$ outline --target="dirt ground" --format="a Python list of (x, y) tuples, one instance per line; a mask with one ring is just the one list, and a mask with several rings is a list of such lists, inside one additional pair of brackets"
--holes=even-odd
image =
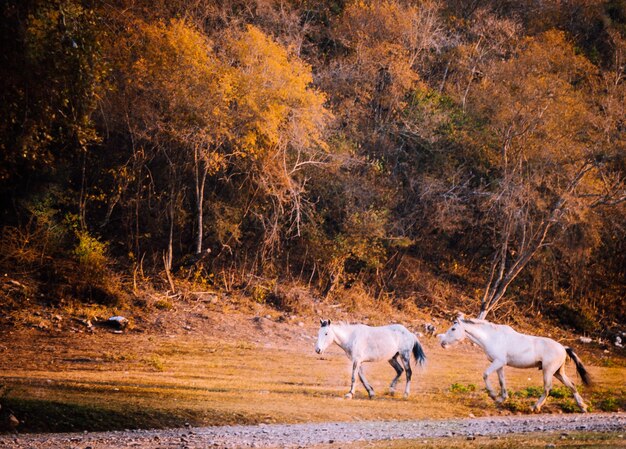
[[(349, 361), (337, 346), (320, 357), (313, 350), (319, 322), (312, 318), (293, 317), (262, 307), (242, 313), (220, 311), (203, 304), (189, 304), (185, 311), (156, 313), (150, 322), (134, 321), (132, 328), (120, 334), (99, 326), (91, 333), (70, 316), (51, 317), (48, 329), (2, 326), (0, 332), (0, 420), (10, 411), (20, 422), (16, 429), (19, 434), (0, 435), (0, 446), (44, 448), (49, 447), (207, 447), (210, 443), (225, 447), (268, 446), (308, 446), (337, 441), (359, 441), (368, 431), (373, 436), (368, 441), (383, 441), (389, 438), (449, 437), (498, 434), (505, 429), (512, 432), (553, 431), (621, 431), (626, 425), (624, 413), (604, 414), (596, 413), (606, 408), (619, 411), (626, 402), (625, 370), (621, 353), (578, 350), (596, 382), (594, 387), (580, 389), (595, 413), (579, 415), (571, 397), (561, 388), (542, 410), (554, 416), (529, 414), (541, 381), (541, 371), (508, 369), (506, 374), (512, 398), (502, 406), (496, 406), (483, 391), (482, 372), (488, 363), (478, 348), (466, 344), (444, 351), (432, 337), (421, 337), (428, 359), (427, 367), (415, 372), (409, 400), (386, 393), (394, 372), (387, 363), (369, 364), (366, 373), (378, 396), (370, 401), (362, 388), (353, 401), (341, 399), (349, 386)], [(89, 432), (69, 435), (23, 435), (24, 432)], [(577, 348), (575, 337), (555, 333), (554, 337)], [(401, 321), (413, 331), (419, 331), (424, 320)], [(321, 316), (345, 316), (335, 309), (319, 311)], [(181, 430), (157, 431), (132, 430), (150, 428), (177, 428)], [(574, 366), (570, 364), (567, 372), (575, 379)], [(284, 440), (269, 439), (269, 435), (285, 436)], [(222, 427), (226, 425), (250, 425), (254, 427)], [(93, 433), (112, 430), (124, 433)]]

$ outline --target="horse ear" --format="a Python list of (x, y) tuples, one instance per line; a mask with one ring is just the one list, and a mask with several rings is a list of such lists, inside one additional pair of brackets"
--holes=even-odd
[(320, 320), (320, 327), (324, 327), (325, 325), (325, 321), (321, 319)]
[(460, 321), (465, 319), (465, 317), (463, 313), (462, 312), (458, 312), (456, 317), (455, 321)]
[(330, 326), (331, 322), (330, 318), (327, 322), (327, 325)]

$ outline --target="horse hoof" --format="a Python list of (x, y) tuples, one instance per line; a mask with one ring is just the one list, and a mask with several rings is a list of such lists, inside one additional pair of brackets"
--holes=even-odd
[(391, 389), (389, 391), (390, 396), (394, 396), (396, 392), (395, 390)]
[(346, 399), (352, 399), (353, 395), (352, 393), (348, 393), (343, 397)]
[(371, 394), (369, 394), (369, 398), (370, 400), (375, 398), (375, 394), (373, 393)]
[(403, 399), (407, 399), (409, 398), (409, 394), (407, 393), (406, 392), (403, 396)]

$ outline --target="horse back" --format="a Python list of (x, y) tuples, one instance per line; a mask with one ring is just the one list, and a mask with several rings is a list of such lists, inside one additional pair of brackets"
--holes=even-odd
[(365, 360), (374, 360), (389, 359), (395, 354), (400, 351), (411, 351), (415, 336), (403, 326), (398, 324), (393, 325), (374, 327), (360, 324), (354, 335), (354, 352)]

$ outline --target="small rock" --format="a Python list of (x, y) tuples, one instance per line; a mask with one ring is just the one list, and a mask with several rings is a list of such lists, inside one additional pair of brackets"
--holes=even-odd
[(475, 415), (473, 413), (469, 413), (468, 417), (469, 416), (471, 418), (475, 418)]
[(126, 328), (129, 324), (129, 320), (126, 318), (122, 316), (113, 316), (108, 319), (106, 323), (110, 326), (117, 329), (121, 330)]
[(57, 314), (53, 316), (53, 320), (58, 321), (62, 321), (62, 316)]
[(592, 342), (592, 339), (590, 337), (586, 337), (582, 336), (580, 338), (579, 336), (579, 341), (582, 343), (588, 344)]
[(547, 449), (552, 449), (556, 448), (556, 445), (551, 443), (549, 444), (548, 444), (544, 447)]
[(298, 322), (298, 326), (301, 327), (305, 326), (304, 325), (304, 323), (302, 322)]

